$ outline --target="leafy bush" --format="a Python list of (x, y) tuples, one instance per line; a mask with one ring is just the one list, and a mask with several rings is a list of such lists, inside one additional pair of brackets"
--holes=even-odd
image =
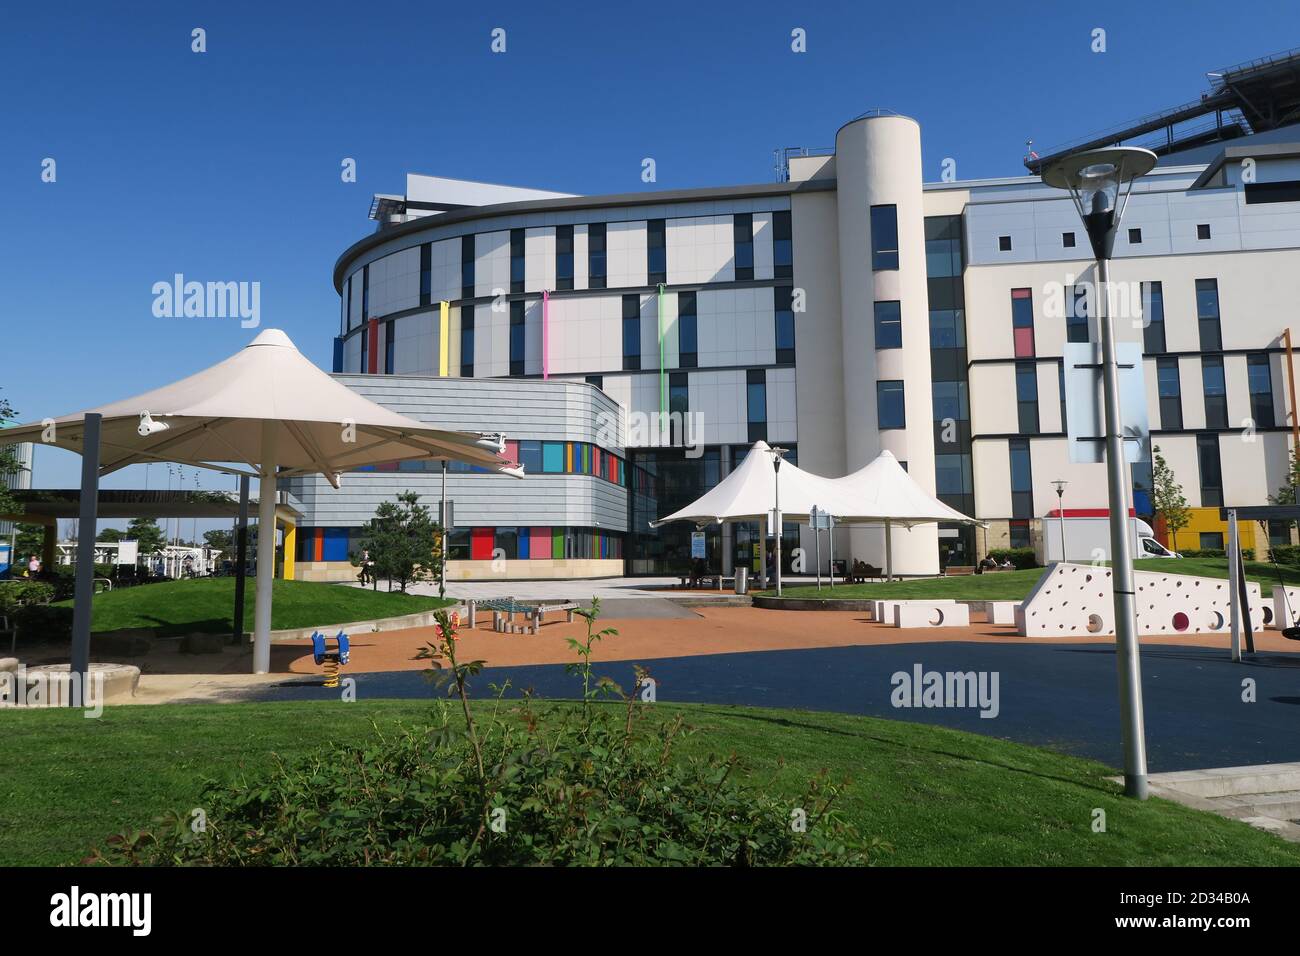
[(8, 615), (13, 613), (21, 606), (33, 604), (47, 604), (54, 599), (55, 589), (52, 585), (44, 582), (18, 579), (0, 582), (0, 613)]
[(1016, 569), (1030, 569), (1038, 566), (1034, 548), (1009, 548), (1007, 549), (990, 549), (988, 555), (1000, 564), (1009, 559)]
[(1288, 545), (1274, 545), (1270, 551), (1270, 556), (1272, 560), (1280, 564), (1293, 565), (1300, 565), (1300, 546)]
[[(1198, 558), (1226, 560), (1226, 551), (1222, 549), (1181, 549), (1177, 552), (1185, 558)], [(1255, 549), (1242, 549), (1241, 553), (1243, 561), (1255, 561)]]
[(72, 607), (40, 604), (27, 604), (16, 609), (11, 616), (25, 642), (39, 641), (44, 642), (66, 642), (70, 640), (72, 632), (73, 611)]
[[(573, 668), (583, 681), (582, 709), (552, 708), (543, 716), (528, 695), (517, 705), (504, 705), (504, 686), (490, 715), (476, 719), (468, 703), (466, 680), (480, 671), (483, 661), (457, 661), (455, 630), (445, 612), (439, 612), (438, 642), (424, 652), (460, 707), (439, 700), (428, 726), (405, 727), (366, 746), (329, 746), (306, 758), (280, 764), (264, 775), (230, 785), (208, 784), (202, 800), (207, 826), (196, 834), (183, 814), (169, 813), (153, 831), (117, 836), (91, 860), (126, 864), (273, 865), (832, 865), (865, 864), (882, 843), (862, 839), (832, 808), (841, 787), (818, 776), (798, 801), (783, 801), (741, 781), (737, 757), (680, 758), (673, 751), (690, 732), (680, 717), (671, 719), (606, 681), (592, 682), (590, 648), (613, 630), (593, 633), (598, 603), (586, 615), (587, 639), (569, 641), (581, 658)], [(622, 706), (598, 700), (607, 694), (620, 696)], [(647, 675), (637, 668), (638, 688)]]

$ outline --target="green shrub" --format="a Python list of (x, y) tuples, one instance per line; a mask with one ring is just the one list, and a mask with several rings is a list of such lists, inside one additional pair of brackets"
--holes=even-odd
[(72, 631), (73, 610), (71, 607), (41, 604), (27, 604), (16, 609), (11, 615), (24, 642), (70, 642)]
[[(518, 705), (505, 705), (501, 687), (496, 708), (476, 719), (467, 703), (466, 680), (480, 671), (483, 661), (458, 662), (454, 629), (441, 611), (438, 643), (425, 652), (460, 707), (439, 700), (428, 726), (406, 727), (367, 746), (331, 745), (306, 758), (280, 764), (267, 773), (229, 785), (209, 784), (200, 802), (207, 820), (202, 832), (194, 833), (187, 815), (171, 812), (151, 831), (115, 837), (92, 860), (126, 864), (239, 865), (843, 865), (867, 863), (882, 843), (864, 840), (832, 808), (841, 787), (820, 776), (810, 781), (802, 799), (788, 802), (769, 796), (762, 786), (741, 784), (737, 757), (679, 758), (673, 749), (690, 731), (679, 718), (662, 717), (635, 692), (627, 696), (608, 682), (591, 682), (591, 645), (613, 631), (592, 632), (598, 604), (586, 615), (588, 638), (570, 641), (581, 659), (573, 668), (584, 681), (581, 710), (554, 709), (542, 718), (527, 695)], [(598, 701), (605, 694), (621, 697), (622, 705)], [(638, 688), (646, 674), (637, 668)]]
[(1279, 564), (1294, 565), (1300, 565), (1300, 546), (1288, 545), (1274, 545), (1270, 550), (1270, 555), (1271, 559)]
[(54, 599), (55, 589), (52, 585), (44, 582), (18, 579), (0, 582), (0, 614), (9, 615), (15, 613), (16, 609), (25, 605), (36, 604), (48, 604)]
[(1009, 548), (1007, 549), (990, 549), (988, 553), (999, 565), (1009, 559), (1016, 569), (1029, 569), (1038, 566), (1034, 548)]
[[(1222, 549), (1181, 549), (1177, 552), (1184, 558), (1197, 558), (1226, 560), (1226, 551)], [(1243, 548), (1241, 552), (1243, 561), (1255, 561), (1255, 549)]]

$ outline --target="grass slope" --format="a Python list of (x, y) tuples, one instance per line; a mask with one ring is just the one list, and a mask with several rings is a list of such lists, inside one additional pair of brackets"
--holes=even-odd
[[(229, 632), (233, 625), (234, 579), (225, 577), (181, 580), (121, 589), (94, 597), (92, 629), (97, 632), (128, 628), (157, 628), (162, 635), (185, 634), (192, 632)], [(332, 625), (416, 613), (454, 603), (436, 598), (310, 582), (276, 580), (273, 584), (272, 629), (282, 629)], [(252, 629), (255, 589), (251, 580), (247, 582), (244, 604), (245, 629)]]
[[(750, 778), (778, 794), (796, 795), (820, 767), (852, 782), (838, 807), (868, 835), (880, 836), (896, 848), (880, 861), (896, 865), (1298, 865), (1300, 848), (1235, 822), (1155, 799), (1141, 804), (1122, 798), (1103, 765), (1039, 749), (942, 728), (848, 715), (712, 706), (680, 707), (699, 734), (686, 739), (681, 755), (738, 752), (749, 768)], [(399, 721), (419, 721), (430, 705), (407, 701), (376, 702), (137, 706), (111, 708), (97, 721), (66, 711), (14, 711), (5, 715), (7, 733), (0, 741), (0, 762), (15, 771), (0, 778), (0, 865), (71, 864), (114, 832), (147, 826), (156, 813), (195, 809), (203, 777), (223, 779), (269, 766), (275, 753), (288, 758), (310, 750), (326, 738), (357, 743)], [(1094, 807), (1106, 810), (1106, 833), (1091, 832)]]
[[(1042, 576), (1043, 568), (987, 574), (847, 585), (837, 584), (832, 592), (824, 586), (820, 593), (815, 586), (783, 587), (784, 597), (841, 599), (858, 598), (874, 599), (893, 598), (946, 598), (976, 600), (1023, 600)], [(1171, 573), (1212, 578), (1228, 578), (1227, 559), (1201, 558), (1172, 559), (1153, 558), (1135, 561), (1135, 569), (1139, 571)], [(1269, 597), (1279, 578), (1288, 586), (1300, 585), (1300, 567), (1285, 565), (1274, 566), (1265, 562), (1245, 562), (1247, 580), (1260, 582), (1263, 597)]]

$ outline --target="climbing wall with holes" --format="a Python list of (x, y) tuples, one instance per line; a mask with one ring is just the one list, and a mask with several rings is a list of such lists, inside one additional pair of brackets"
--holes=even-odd
[[(1018, 633), (1035, 637), (1068, 637), (1111, 636), (1115, 634), (1111, 568), (1058, 562), (1048, 567), (1030, 595), (1015, 611)], [(1230, 626), (1230, 601), (1228, 580), (1139, 570), (1134, 573), (1139, 636), (1229, 632)], [(1274, 608), (1263, 601), (1258, 583), (1249, 583), (1247, 589), (1252, 628), (1258, 631), (1273, 623)]]
[(1300, 588), (1289, 587), (1285, 588), (1274, 584), (1272, 596), (1273, 618), (1272, 626), (1278, 629), (1300, 625)]

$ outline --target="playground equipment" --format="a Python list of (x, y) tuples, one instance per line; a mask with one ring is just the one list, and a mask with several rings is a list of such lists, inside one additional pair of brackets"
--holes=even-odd
[(339, 668), (349, 662), (350, 652), (350, 644), (348, 636), (341, 630), (335, 637), (337, 650), (330, 652), (327, 645), (328, 637), (318, 632), (313, 632), (312, 637), (315, 664), (324, 666), (325, 679), (323, 687), (334, 688), (339, 686)]

